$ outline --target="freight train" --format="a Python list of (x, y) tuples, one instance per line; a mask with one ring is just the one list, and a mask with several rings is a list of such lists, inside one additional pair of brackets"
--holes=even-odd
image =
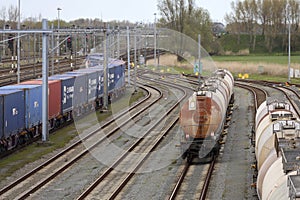
[(192, 96), (183, 105), (180, 112), (180, 125), (183, 132), (181, 139), (181, 143), (182, 157), (183, 159), (187, 158), (187, 162), (191, 162), (194, 157), (204, 158), (208, 157), (212, 159), (212, 155), (218, 153), (221, 136), (227, 117), (231, 113), (230, 108), (234, 100), (233, 90), (234, 84), (234, 79), (232, 75), (228, 70), (223, 69), (219, 69), (214, 72), (212, 76), (204, 80), (202, 84)]
[(257, 163), (258, 174), (257, 179), (256, 186), (259, 199), (266, 200), (275, 200), (300, 199), (300, 125), (300, 121), (293, 107), (284, 99), (272, 98), (268, 98), (265, 102), (261, 104), (257, 111), (255, 122), (255, 152)]
[[(104, 86), (103, 65), (89, 65), (85, 68), (74, 71), (48, 77), (49, 97), (48, 114), (49, 128), (53, 129), (58, 127), (66, 122), (102, 106)], [(42, 120), (42, 79), (36, 79), (23, 82), (19, 84), (0, 87), (0, 153), (14, 148), (19, 144), (25, 143), (29, 140), (41, 134)], [(109, 101), (123, 93), (125, 89), (125, 62), (118, 60), (110, 59), (107, 72), (108, 76), (108, 97)]]

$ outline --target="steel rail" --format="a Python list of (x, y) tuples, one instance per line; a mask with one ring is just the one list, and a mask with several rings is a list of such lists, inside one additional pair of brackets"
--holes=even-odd
[[(29, 172), (23, 176), (13, 182), (0, 190), (0, 195), (1, 195), (5, 193), (24, 181), (31, 176), (56, 160), (80, 144), (85, 140), (91, 137), (98, 132), (100, 128), (90, 133), (64, 150), (55, 155), (46, 161)], [(116, 120), (120, 118), (127, 112), (134, 109), (151, 97), (151, 94), (148, 92), (147, 96), (138, 102), (138, 103), (131, 107), (116, 115), (114, 119), (108, 121), (101, 126), (102, 129), (107, 127), (111, 124)], [(141, 111), (132, 116), (132, 118), (136, 117), (137, 115), (143, 111), (143, 108)], [(161, 97), (163, 95), (160, 95), (160, 99)], [(152, 86), (149, 87), (153, 88)]]
[[(102, 174), (77, 198), (77, 200), (81, 200), (86, 198), (106, 177), (128, 156), (130, 152), (134, 150), (145, 138), (148, 138), (146, 136), (150, 134), (151, 131), (155, 129), (155, 128), (161, 121), (165, 120), (166, 116), (168, 116), (179, 104), (179, 103), (183, 101), (187, 94), (186, 94), (185, 90), (182, 89), (173, 85), (166, 83), (165, 84), (176, 88), (181, 90), (185, 93), (184, 94), (172, 107), (155, 122), (135, 143), (128, 148), (126, 152), (125, 152)], [(128, 182), (133, 175), (134, 172), (132, 172), (123, 181), (112, 194), (110, 198), (111, 199), (112, 199), (117, 196), (117, 195)], [(164, 139), (163, 135), (161, 138)], [(158, 82), (153, 80), (152, 80), (154, 82)], [(176, 122), (178, 119), (177, 117)]]

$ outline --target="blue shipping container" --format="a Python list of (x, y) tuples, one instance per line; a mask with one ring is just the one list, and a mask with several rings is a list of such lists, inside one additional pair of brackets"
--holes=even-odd
[(80, 107), (86, 104), (87, 104), (88, 99), (87, 98), (87, 74), (80, 73), (76, 72), (68, 72), (63, 74), (64, 76), (68, 76), (75, 77), (74, 86), (74, 91), (73, 106), (76, 107), (80, 106)]
[(91, 70), (95, 70), (98, 71), (97, 78), (98, 76), (97, 81), (97, 95), (96, 95), (98, 98), (102, 96), (103, 96), (104, 84), (104, 80), (103, 73), (104, 75), (103, 67), (94, 67), (90, 68), (87, 69)]
[(124, 79), (124, 69), (123, 65), (118, 65), (120, 66), (116, 66), (115, 69), (115, 88), (118, 89), (124, 86), (124, 82), (125, 83), (123, 79)]
[(40, 85), (10, 85), (2, 87), (0, 89), (8, 89), (13, 90), (11, 89), (18, 90), (23, 90), (25, 95), (25, 125), (27, 129), (29, 129), (40, 124), (42, 120), (42, 86)]
[(99, 70), (98, 79), (97, 97), (99, 98), (103, 96), (104, 88), (104, 71), (103, 66), (97, 66), (99, 67), (89, 68), (91, 69), (95, 69)]
[(25, 118), (24, 95), (24, 91), (20, 90), (0, 90), (0, 116), (1, 114), (0, 120), (1, 118), (0, 125), (0, 136), (3, 137), (8, 137), (11, 135), (16, 134), (21, 131), (24, 130), (25, 126)]
[(115, 66), (111, 64), (110, 64), (108, 68), (109, 68), (108, 73), (108, 88), (109, 92), (112, 92), (114, 90), (115, 86)]
[(50, 75), (49, 80), (61, 80), (61, 105), (62, 103), (61, 109), (61, 113), (66, 113), (72, 110), (73, 108), (74, 87), (75, 80), (75, 76), (68, 76), (64, 74), (60, 74), (62, 75), (57, 75), (51, 76)]

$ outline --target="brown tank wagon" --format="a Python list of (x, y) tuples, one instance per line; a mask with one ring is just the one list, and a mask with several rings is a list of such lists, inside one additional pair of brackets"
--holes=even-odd
[(220, 139), (227, 117), (230, 113), (230, 105), (232, 105), (234, 100), (233, 90), (234, 84), (234, 79), (232, 75), (229, 71), (223, 69), (219, 69), (214, 72), (212, 76), (205, 80), (199, 88), (184, 104), (181, 109), (180, 116), (180, 123), (183, 133), (181, 140), (182, 158), (187, 160), (189, 162), (195, 157), (203, 158), (210, 157), (218, 152)]

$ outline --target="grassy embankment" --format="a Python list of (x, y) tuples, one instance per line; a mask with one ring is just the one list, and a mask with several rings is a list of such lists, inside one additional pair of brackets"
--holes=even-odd
[[(236, 78), (241, 74), (249, 74), (249, 79), (262, 80), (267, 80), (271, 81), (286, 82), (288, 79), (288, 56), (276, 55), (250, 55), (248, 56), (215, 56), (211, 57), (215, 64), (217, 68), (223, 68), (227, 69), (231, 71)], [(160, 57), (160, 64), (164, 66), (168, 66), (179, 73), (184, 73), (188, 74), (193, 73), (193, 66), (188, 63), (178, 63), (176, 60), (176, 56), (172, 55), (165, 55)], [(300, 70), (300, 56), (291, 56), (291, 68)], [(291, 78), (291, 83), (300, 83), (300, 78)], [(149, 65), (151, 65), (153, 61), (149, 61)]]
[[(288, 79), (288, 56), (265, 56), (267, 55), (262, 56), (256, 55), (258, 56), (218, 56), (212, 57), (217, 66), (221, 68), (227, 68), (233, 73), (235, 77), (238, 77), (238, 74), (249, 74), (249, 79), (264, 80), (286, 82)], [(291, 56), (291, 68), (295, 69), (300, 70), (300, 56)], [(291, 83), (300, 83), (300, 78), (291, 78)]]

